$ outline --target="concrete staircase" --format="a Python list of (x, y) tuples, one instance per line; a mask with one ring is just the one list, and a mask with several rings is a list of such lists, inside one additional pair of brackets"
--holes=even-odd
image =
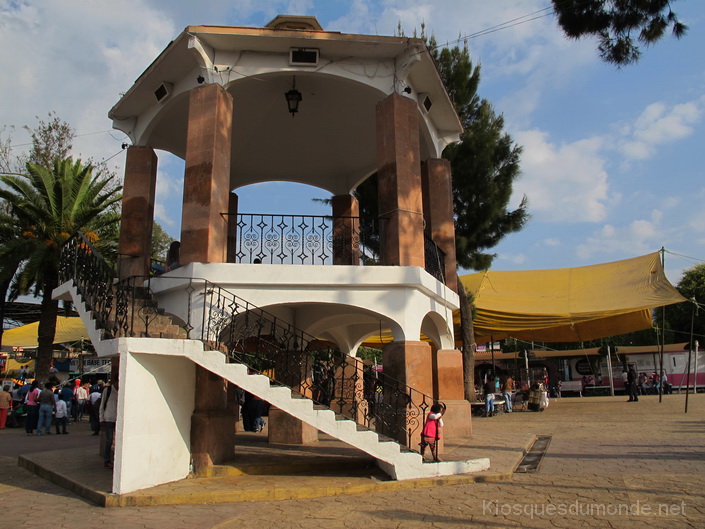
[(376, 459), (380, 468), (393, 478), (399, 480), (469, 473), (489, 468), (489, 459), (483, 459), (434, 463), (423, 461), (422, 455), (407, 450), (394, 441), (362, 427), (352, 420), (342, 418), (329, 409), (317, 409), (312, 400), (300, 396), (294, 397), (290, 388), (281, 386), (272, 385), (270, 379), (263, 375), (249, 374), (246, 365), (227, 363), (225, 357), (221, 352), (204, 350), (199, 353), (192, 353), (190, 358), (193, 362), (266, 401), (292, 416), (339, 440), (368, 454)]
[[(222, 351), (208, 349), (209, 345), (199, 340), (186, 340), (184, 330), (178, 330), (169, 317), (155, 312), (154, 319), (147, 329), (140, 330), (138, 325), (133, 328), (133, 338), (145, 338), (145, 348), (144, 353), (148, 353), (148, 342), (155, 338), (162, 340), (178, 340), (183, 345), (190, 341), (189, 347), (173, 346), (173, 356), (182, 356), (276, 407), (293, 417), (335, 438), (368, 454), (376, 459), (379, 467), (394, 479), (399, 480), (470, 473), (489, 469), (489, 458), (460, 461), (436, 462), (424, 462), (422, 456), (403, 447), (395, 441), (363, 427), (327, 408), (317, 405), (310, 399), (293, 392), (290, 388), (274, 384), (266, 375), (248, 374), (247, 365), (236, 363), (228, 363), (225, 355)], [(72, 299), (99, 354), (102, 350), (107, 354), (109, 348), (77, 289), (72, 282), (66, 282), (55, 290), (54, 297), (58, 299)]]

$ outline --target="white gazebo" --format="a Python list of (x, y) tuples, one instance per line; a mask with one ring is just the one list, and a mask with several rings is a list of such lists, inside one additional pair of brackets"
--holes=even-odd
[[(375, 455), (383, 468), (397, 479), (462, 472), (480, 467), (437, 463), (421, 465), (408, 454), (375, 445), (370, 432), (352, 432), (306, 404), (289, 403), (291, 389), (274, 386), (269, 379), (224, 356), (227, 350), (255, 354), (250, 339), (267, 334), (271, 344), (293, 334), (333, 347), (352, 359), (365, 339), (389, 328), (394, 338), (383, 350), (384, 375), (417, 392), (448, 405), (447, 437), (463, 437), (471, 434), (470, 405), (463, 398), (462, 356), (454, 347), (452, 312), (458, 308), (450, 166), (440, 153), (463, 129), (422, 39), (355, 35), (324, 31), (314, 17), (279, 16), (263, 28), (208, 26), (189, 26), (160, 54), (109, 112), (115, 128), (129, 135), (120, 239), (119, 281), (140, 285), (140, 293), (154, 301), (152, 325), (161, 317), (170, 319), (158, 333), (127, 331), (127, 322), (107, 333), (96, 328), (94, 339), (100, 354), (114, 357), (121, 381), (114, 492), (125, 492), (184, 477), (191, 466), (198, 474), (232, 456), (236, 417), (233, 411), (233, 385), (258, 395), (281, 411), (270, 417), (270, 434), (280, 442), (311, 441), (310, 431), (322, 430)], [(184, 196), (178, 267), (150, 280), (150, 249), (157, 170), (157, 149), (185, 159)], [(250, 206), (238, 202), (237, 189), (247, 184), (289, 180), (331, 192), (331, 216), (250, 213)], [(86, 299), (92, 283), (73, 278), (58, 289), (57, 295), (74, 297), (86, 321), (95, 316), (97, 306)], [(374, 174), (378, 183), (378, 213), (373, 219), (362, 216), (354, 190)], [(265, 312), (272, 328), (266, 332), (244, 322)], [(307, 367), (291, 388), (302, 388), (316, 376)], [(150, 401), (150, 418), (132, 413)], [(321, 401), (313, 389), (301, 389), (302, 396)], [(369, 399), (351, 415), (368, 414)], [(145, 312), (145, 305), (128, 313), (130, 319)], [(229, 342), (222, 337), (236, 329), (241, 333)], [(300, 338), (290, 348), (302, 355)], [(277, 334), (275, 325), (297, 330)], [(421, 433), (407, 426), (409, 440)], [(363, 393), (361, 377), (351, 384)], [(159, 471), (141, 472), (147, 462)], [(284, 372), (278, 359), (272, 372)], [(104, 309), (119, 312), (119, 302)]]

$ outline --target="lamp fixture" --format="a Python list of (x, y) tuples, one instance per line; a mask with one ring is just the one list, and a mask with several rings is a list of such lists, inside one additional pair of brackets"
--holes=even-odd
[(286, 92), (285, 95), (288, 107), (288, 111), (292, 114), (292, 119), (298, 111), (300, 101), (302, 100), (302, 96), (300, 92), (296, 90), (295, 81), (295, 75), (293, 79), (292, 89)]

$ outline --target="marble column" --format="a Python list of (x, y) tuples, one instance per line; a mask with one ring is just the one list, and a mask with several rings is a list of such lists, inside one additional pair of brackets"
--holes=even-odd
[(228, 222), (225, 213), (229, 212), (230, 182), (230, 165), (232, 130), (233, 103), (231, 95), (219, 85), (211, 84), (194, 88), (190, 94), (185, 167), (180, 256), (180, 264), (184, 265), (193, 262), (225, 262), (227, 257)]
[(456, 255), (452, 189), (450, 161), (443, 159), (430, 159), (422, 164), (421, 172), (422, 176), (423, 202), (424, 217), (426, 221), (426, 230), (436, 244), (444, 253), (445, 282), (448, 287), (457, 292)]
[(418, 109), (415, 101), (397, 94), (393, 94), (377, 104), (376, 115), (379, 212), (382, 237), (381, 264), (389, 266), (418, 266), (424, 268), (424, 250), (422, 192), (420, 169), (420, 149)]
[(332, 200), (333, 226), (333, 263), (336, 265), (359, 265), (360, 259), (360, 238), (359, 205), (357, 199), (351, 195), (342, 195), (334, 196)]
[(149, 276), (151, 260), (151, 247), (157, 168), (157, 157), (153, 149), (148, 147), (132, 146), (127, 149), (123, 189), (122, 212), (119, 240), (119, 262), (118, 269), (120, 279), (136, 276)]

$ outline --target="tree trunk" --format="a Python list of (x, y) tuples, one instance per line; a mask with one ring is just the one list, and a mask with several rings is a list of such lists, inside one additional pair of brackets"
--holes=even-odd
[(457, 279), (459, 299), (460, 301), (462, 349), (463, 357), (463, 367), (465, 399), (472, 403), (477, 402), (477, 397), (475, 391), (474, 373), (476, 344), (474, 338), (474, 329), (472, 319), (472, 307), (464, 287), (459, 276)]
[(11, 276), (0, 284), (0, 348), (2, 345), (2, 339), (4, 332), (4, 324), (5, 312), (7, 300), (7, 293), (9, 289), (14, 273)]
[(58, 279), (54, 274), (50, 274), (44, 281), (42, 289), (42, 300), (40, 308), (40, 315), (38, 329), (38, 344), (37, 355), (35, 365), (35, 378), (43, 382), (47, 381), (50, 374), (49, 372), (53, 357), (53, 344), (55, 336), (59, 302), (51, 298), (53, 291), (58, 285)]

